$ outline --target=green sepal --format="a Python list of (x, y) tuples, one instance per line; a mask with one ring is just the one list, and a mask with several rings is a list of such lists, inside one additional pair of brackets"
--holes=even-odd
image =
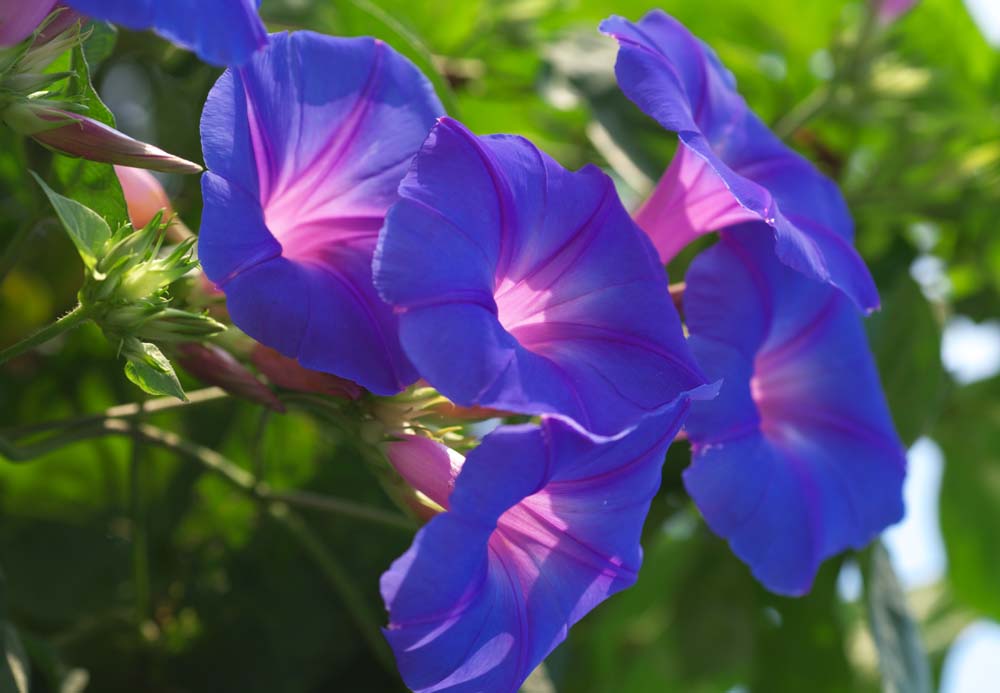
[(36, 174), (32, 170), (31, 174), (42, 188), (48, 198), (68, 235), (76, 247), (81, 258), (88, 269), (93, 270), (104, 251), (105, 245), (111, 237), (111, 230), (107, 223), (99, 214), (82, 204), (56, 193)]

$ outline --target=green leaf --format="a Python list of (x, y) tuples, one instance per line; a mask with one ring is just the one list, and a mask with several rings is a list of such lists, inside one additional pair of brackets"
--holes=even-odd
[(760, 589), (758, 595), (761, 611), (755, 640), (754, 673), (749, 688), (753, 691), (809, 691), (813, 693), (840, 693), (844, 691), (858, 692), (864, 690), (848, 662), (845, 644), (847, 639), (837, 592), (837, 580), (842, 561), (834, 558), (823, 565), (808, 594), (795, 598), (780, 597)]
[(64, 228), (76, 247), (87, 268), (94, 269), (106, 243), (111, 238), (111, 229), (103, 218), (85, 205), (56, 193), (35, 173), (30, 172), (42, 188), (52, 205)]
[(943, 477), (940, 504), (941, 523), (948, 559), (950, 584), (958, 601), (991, 618), (1000, 619), (1000, 559), (1000, 534), (996, 531), (1000, 524), (1000, 377), (959, 389), (934, 432), (934, 438), (942, 447), (946, 461)]
[(906, 600), (893, 569), (886, 549), (879, 541), (872, 546), (866, 577), (867, 598), (871, 632), (878, 652), (884, 693), (932, 693), (932, 680), (929, 663), (923, 647), (918, 629), (907, 608)]
[(171, 363), (155, 345), (150, 343), (141, 343), (142, 354), (131, 356), (125, 367), (125, 373), (129, 380), (138, 386), (147, 393), (158, 396), (173, 396), (186, 401), (185, 394)]
[[(59, 155), (54, 155), (52, 173), (66, 194), (97, 212), (115, 226), (128, 221), (126, 204), (120, 184), (111, 165)], [(111, 127), (115, 127), (115, 120), (111, 112), (101, 100), (92, 84), (87, 59), (82, 48), (78, 46), (72, 51), (71, 68), (73, 75), (69, 80), (64, 95), (83, 106), (85, 115)]]
[(915, 282), (904, 273), (883, 296), (883, 309), (866, 320), (866, 325), (884, 389), (898, 430), (905, 444), (909, 445), (929, 430), (940, 411), (947, 384), (947, 379), (940, 358), (941, 328), (928, 302)]
[(85, 28), (91, 32), (89, 38), (84, 42), (83, 51), (88, 64), (96, 69), (100, 63), (110, 57), (114, 50), (117, 42), (118, 32), (114, 25), (104, 22), (93, 21)]

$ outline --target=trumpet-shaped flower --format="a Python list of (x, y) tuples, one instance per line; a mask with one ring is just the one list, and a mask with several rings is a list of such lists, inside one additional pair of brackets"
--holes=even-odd
[(689, 406), (684, 399), (619, 440), (598, 443), (563, 420), (543, 417), (541, 426), (524, 425), (497, 429), (470, 453), (453, 482), (454, 467), (440, 450), (433, 465), (424, 461), (424, 473), (408, 475), (432, 501), (446, 509), (419, 531), (411, 547), (382, 577), (381, 590), (389, 612), (387, 636), (406, 684), (415, 691), (515, 693), (534, 668), (565, 638), (570, 627), (607, 597), (634, 584), (641, 561), (640, 534), (652, 499), (658, 488), (665, 453)]
[(775, 259), (767, 241), (754, 228), (742, 227), (724, 233), (720, 242), (696, 258), (688, 272), (684, 303), (692, 350), (709, 377), (725, 380), (715, 401), (695, 403), (685, 428), (692, 443), (693, 463), (684, 476), (687, 487), (711, 528), (725, 539), (765, 586), (779, 593), (800, 594), (807, 591), (822, 560), (847, 548), (860, 548), (901, 517), (905, 456), (888, 410), (860, 320), (852, 304), (837, 290), (790, 270)]
[(570, 173), (523, 138), (502, 135), (478, 137), (454, 120), (441, 118), (399, 188), (401, 200), (388, 214), (375, 257), (375, 282), (381, 294), (399, 313), (401, 343), (422, 377), (455, 403), (530, 414), (561, 415), (600, 435), (613, 435), (706, 382), (690, 356), (655, 250), (625, 212), (608, 177), (592, 166)]
[(736, 90), (735, 80), (712, 50), (671, 17), (657, 9), (635, 24), (617, 16), (604, 21), (600, 29), (618, 40), (620, 47), (616, 69), (619, 85), (626, 95), (664, 128), (678, 133), (680, 143), (675, 158), (648, 201), (637, 213), (636, 222), (651, 236), (665, 263), (697, 236), (744, 222), (757, 222), (758, 231), (772, 235), (777, 256), (785, 265), (842, 289), (861, 309), (874, 310), (879, 303), (876, 287), (865, 265), (852, 246), (853, 224), (845, 203), (835, 184), (817, 171), (812, 164), (786, 146), (756, 117)]
[(204, 210), (199, 243), (200, 257), (207, 276), (225, 292), (233, 322), (254, 338), (311, 368), (348, 378), (379, 394), (393, 394), (418, 378), (398, 343), (397, 318), (378, 296), (372, 283), (371, 262), (380, 227), (411, 159), (443, 110), (428, 80), (410, 62), (383, 43), (369, 38), (334, 38), (308, 32), (278, 35), (241, 70), (228, 70), (211, 91), (202, 117), (202, 141), (208, 170), (203, 179)]

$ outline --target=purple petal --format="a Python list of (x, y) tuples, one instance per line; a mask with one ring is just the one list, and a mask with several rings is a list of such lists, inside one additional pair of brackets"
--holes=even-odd
[(685, 305), (692, 350), (709, 377), (725, 379), (717, 400), (694, 403), (687, 425), (694, 462), (685, 473), (686, 486), (712, 529), (724, 537), (766, 587), (779, 593), (800, 594), (808, 590), (822, 560), (848, 548), (860, 548), (902, 516), (902, 483), (905, 472), (905, 454), (893, 425), (862, 326), (851, 303), (841, 293), (793, 271), (776, 261), (767, 242), (754, 228), (742, 227), (723, 233), (721, 241), (695, 259), (688, 272)]
[(24, 0), (0, 0), (0, 46), (8, 46), (16, 44), (29, 37), (54, 8), (58, 0), (32, 0), (28, 3)]
[(258, 50), (267, 44), (267, 32), (257, 13), (257, 3), (252, 0), (213, 0), (209, 2), (192, 0), (65, 0), (76, 10), (97, 19), (109, 21), (136, 30), (151, 29), (180, 46), (193, 50), (205, 61), (217, 65), (242, 65)]
[(416, 380), (416, 374), (399, 344), (397, 318), (375, 292), (370, 268), (380, 226), (410, 161), (442, 110), (428, 81), (412, 64), (383, 43), (370, 39), (339, 39), (301, 32), (278, 36), (241, 71), (227, 71), (211, 91), (202, 119), (202, 140), (209, 172), (203, 182), (205, 205), (199, 249), (206, 274), (226, 292), (233, 319), (247, 334), (312, 368), (350, 379), (378, 394), (393, 394)]
[(406, 684), (415, 691), (432, 691), (513, 693), (541, 661), (565, 638), (570, 627), (606, 598), (634, 583), (642, 556), (639, 538), (650, 503), (658, 487), (665, 453), (689, 406), (686, 401), (648, 420), (626, 438), (600, 443), (563, 421), (543, 417), (541, 427), (519, 426), (498, 429), (470, 454), (456, 482), (448, 511), (438, 516), (419, 532), (412, 546), (382, 577), (382, 591), (390, 616), (387, 636)]
[(674, 19), (656, 9), (636, 24), (615, 16), (602, 23), (601, 30), (617, 39), (621, 46), (615, 71), (621, 88), (630, 99), (665, 128), (678, 133), (681, 145), (673, 163), (637, 219), (651, 236), (666, 263), (693, 237), (756, 218), (773, 237), (777, 256), (788, 266), (839, 288), (866, 311), (878, 308), (877, 290), (865, 265), (852, 246), (853, 224), (837, 186), (770, 132), (737, 92), (734, 77), (722, 66), (714, 52)]
[(400, 333), (405, 351), (425, 379), (460, 406), (481, 406), (531, 414), (561, 415), (600, 435), (614, 435), (706, 382), (688, 353), (662, 270), (649, 243), (622, 208), (610, 180), (593, 167), (569, 173), (523, 138), (505, 136), (477, 137), (453, 120), (443, 119), (429, 137), (400, 188), (401, 201), (390, 211), (375, 254), (375, 280), (381, 294), (400, 314)]

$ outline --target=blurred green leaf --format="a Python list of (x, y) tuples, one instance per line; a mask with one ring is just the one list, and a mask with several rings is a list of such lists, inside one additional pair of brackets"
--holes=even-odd
[(87, 268), (94, 269), (105, 244), (111, 238), (111, 229), (103, 218), (85, 205), (56, 193), (35, 173), (30, 172), (42, 188), (55, 210), (64, 228), (76, 247)]
[(895, 573), (888, 553), (881, 542), (876, 542), (872, 547), (866, 573), (866, 590), (869, 614), (869, 623), (879, 657), (884, 693), (932, 693), (932, 682), (930, 669), (917, 626), (907, 607), (906, 600)]
[(941, 328), (929, 304), (916, 283), (906, 274), (902, 274), (882, 295), (882, 310), (869, 317), (866, 324), (881, 379), (897, 429), (906, 445), (910, 445), (920, 436), (927, 432), (940, 412), (947, 386), (947, 379), (940, 357)]
[(113, 54), (118, 39), (118, 31), (115, 26), (106, 22), (94, 21), (86, 25), (85, 30), (90, 32), (89, 36), (83, 46), (84, 55), (90, 69), (97, 70), (102, 62)]
[(1000, 619), (1000, 536), (997, 530), (1000, 525), (1000, 377), (959, 389), (933, 435), (944, 451), (945, 463), (940, 504), (941, 523), (947, 551), (950, 581), (956, 597), (962, 603), (991, 618)]
[[(113, 226), (128, 220), (126, 205), (120, 184), (111, 165), (73, 158), (56, 154), (53, 158), (52, 172), (65, 194), (100, 214)], [(93, 86), (87, 59), (82, 48), (78, 46), (73, 50), (71, 67), (73, 73), (64, 94), (81, 104), (85, 109), (84, 114), (110, 127), (115, 127), (114, 117), (101, 100)]]

